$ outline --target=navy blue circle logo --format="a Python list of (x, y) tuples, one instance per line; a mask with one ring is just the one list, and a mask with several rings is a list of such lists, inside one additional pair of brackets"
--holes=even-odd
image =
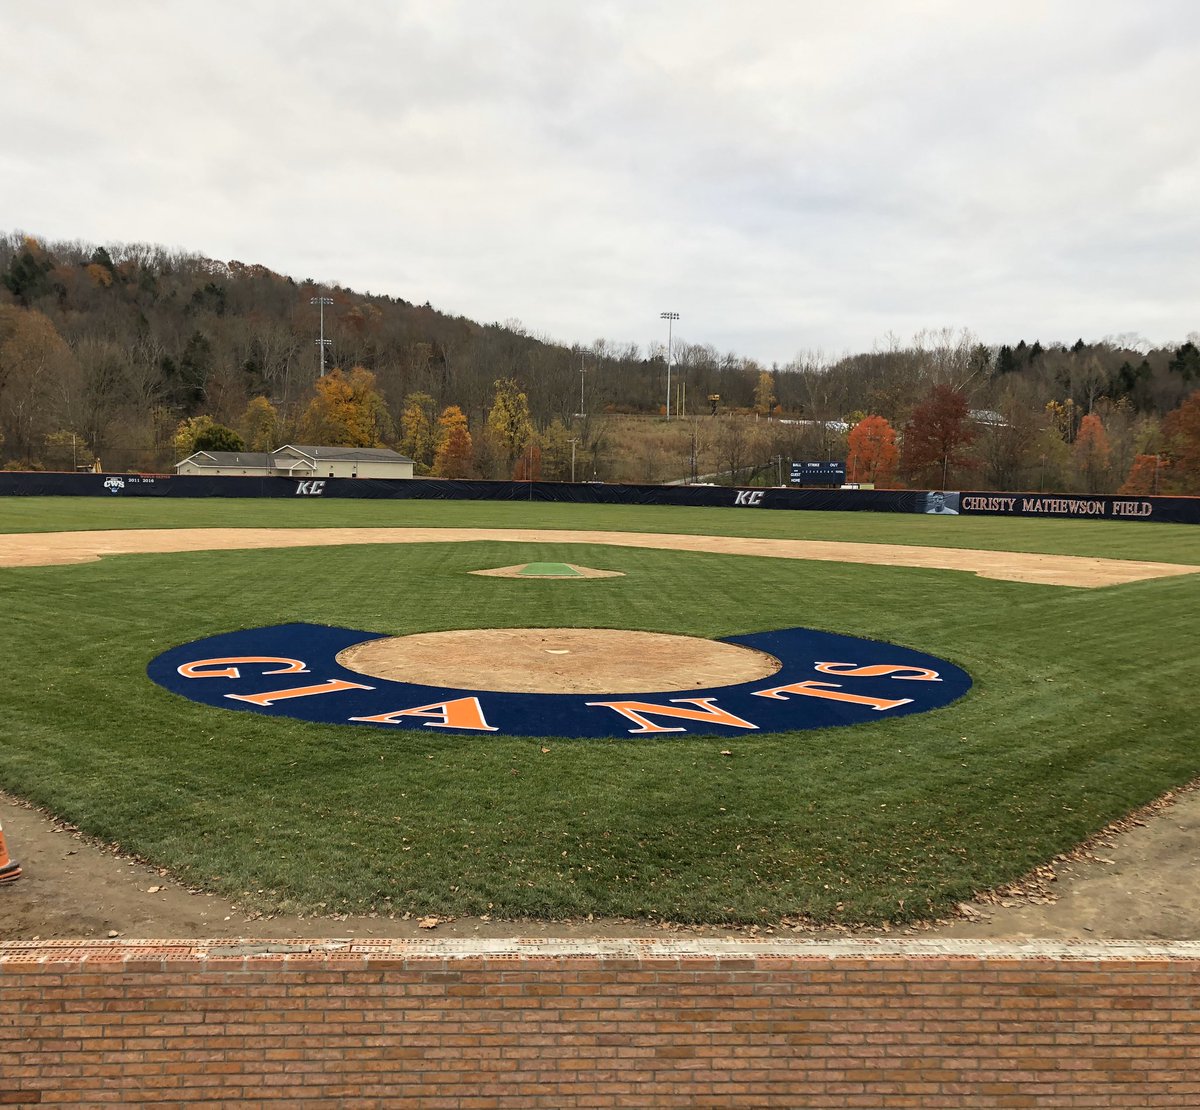
[(337, 657), (349, 647), (384, 638), (381, 633), (298, 623), (228, 633), (172, 648), (150, 662), (146, 674), (157, 684), (188, 699), (216, 707), (320, 723), (486, 735), (589, 737), (601, 738), (674, 734), (732, 736), (843, 726), (923, 712), (950, 704), (968, 692), (972, 680), (964, 670), (934, 656), (882, 642), (795, 627), (719, 640), (765, 653), (780, 662), (779, 671), (767, 678), (721, 686), (663, 692), (604, 694), (521, 693), (430, 685), (369, 676), (343, 667)]

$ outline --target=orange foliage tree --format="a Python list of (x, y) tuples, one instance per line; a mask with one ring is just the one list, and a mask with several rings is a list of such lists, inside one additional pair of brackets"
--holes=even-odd
[(896, 432), (883, 416), (869, 415), (860, 420), (851, 430), (848, 439), (847, 481), (887, 486), (894, 484), (899, 456), (896, 444)]
[(515, 460), (512, 476), (514, 481), (539, 481), (542, 476), (542, 454), (540, 445), (535, 438), (531, 438), (526, 444), (523, 453)]
[(1100, 417), (1093, 412), (1082, 417), (1072, 452), (1073, 463), (1086, 493), (1102, 492), (1109, 471), (1111, 452), (1108, 436)]
[(383, 439), (392, 435), (392, 423), (384, 400), (375, 388), (376, 380), (373, 374), (361, 367), (354, 367), (348, 374), (338, 369), (318, 379), (315, 385), (316, 393), (305, 412), (300, 425), (301, 435), (306, 443), (319, 446), (379, 447), (383, 445)]
[(1168, 461), (1156, 455), (1137, 454), (1124, 483), (1118, 488), (1117, 493), (1123, 495), (1150, 495), (1158, 493), (1161, 471), (1168, 465)]
[(438, 441), (433, 468), (434, 475), (449, 478), (465, 478), (470, 476), (473, 456), (473, 445), (466, 417), (457, 405), (450, 405), (444, 409), (438, 421), (439, 428)]
[(1174, 478), (1172, 484), (1179, 492), (1189, 494), (1200, 494), (1200, 389), (1187, 396), (1179, 407), (1164, 417), (1163, 428), (1172, 453)]

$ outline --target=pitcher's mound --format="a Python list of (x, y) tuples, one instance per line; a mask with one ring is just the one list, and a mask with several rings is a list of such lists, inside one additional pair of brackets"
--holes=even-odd
[(492, 569), (470, 571), (474, 575), (519, 578), (591, 579), (624, 576), (623, 572), (600, 570), (567, 563), (552, 563), (546, 562), (525, 564)]
[(436, 686), (507, 692), (620, 694), (691, 690), (758, 680), (774, 675), (781, 667), (775, 657), (746, 647), (686, 636), (608, 629), (509, 629), (459, 630), (376, 639), (347, 648), (336, 657), (342, 666), (368, 676)]

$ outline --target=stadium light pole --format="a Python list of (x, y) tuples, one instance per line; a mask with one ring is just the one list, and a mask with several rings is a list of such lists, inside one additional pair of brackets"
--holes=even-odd
[(666, 419), (670, 421), (671, 409), (671, 378), (673, 351), (673, 322), (681, 317), (678, 312), (662, 312), (659, 317), (668, 321), (668, 353), (667, 376)]
[(320, 338), (316, 341), (320, 352), (320, 369), (319, 376), (323, 377), (325, 373), (325, 352), (332, 340), (325, 340), (323, 329), (323, 316), (324, 306), (334, 304), (332, 297), (320, 296), (310, 297), (310, 304), (320, 305)]
[(584, 376), (585, 372), (584, 359), (584, 352), (580, 351), (581, 367), (580, 371), (581, 379), (581, 391), (580, 395), (581, 399), (580, 410), (580, 414), (581, 418), (586, 416), (585, 402), (584, 397)]

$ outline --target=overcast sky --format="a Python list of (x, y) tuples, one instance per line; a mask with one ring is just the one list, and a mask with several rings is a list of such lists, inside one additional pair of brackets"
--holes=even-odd
[(569, 343), (666, 341), (660, 311), (680, 312), (675, 336), (782, 365), (802, 350), (859, 351), (924, 328), (967, 327), (987, 343), (1140, 335), (1161, 344), (1200, 330), (1200, 5), (1190, 0), (743, 0), (733, 3), (674, 0), (407, 0), (312, 4), (221, 0), (0, 0), (0, 67), (7, 88), (0, 110), (0, 227), (54, 239), (153, 242), (422, 303), (485, 322), (520, 319), (529, 332)]

